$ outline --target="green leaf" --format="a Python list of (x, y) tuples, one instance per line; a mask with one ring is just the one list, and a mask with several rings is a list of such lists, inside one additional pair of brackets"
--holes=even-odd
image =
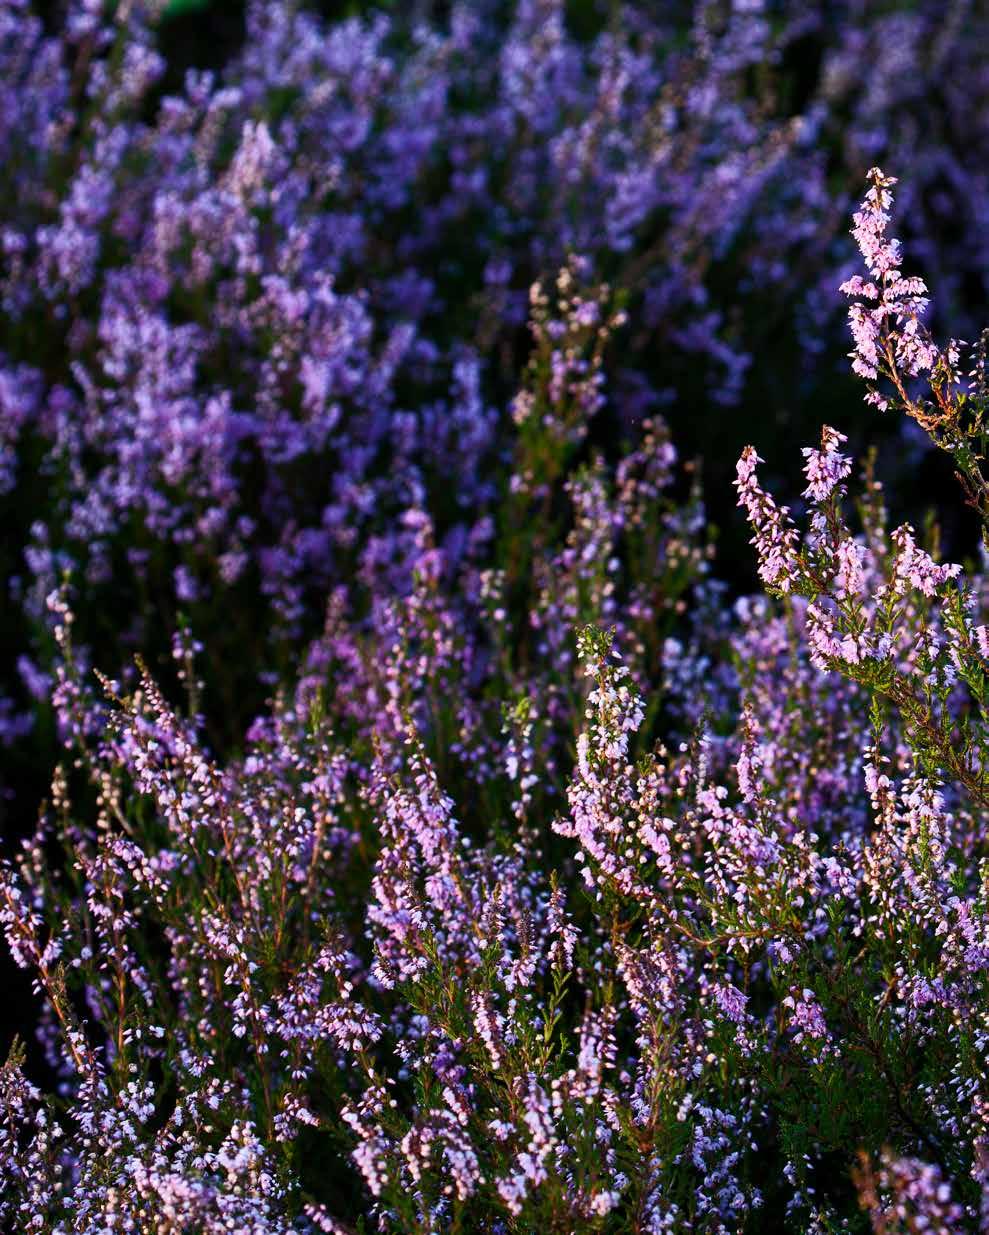
[(186, 13), (207, 9), (212, 0), (170, 0), (163, 12), (163, 19), (180, 16)]

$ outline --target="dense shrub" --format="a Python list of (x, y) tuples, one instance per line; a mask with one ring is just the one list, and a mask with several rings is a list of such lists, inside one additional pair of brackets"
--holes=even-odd
[[(989, 1227), (987, 731), (989, 595), (983, 568), (942, 562), (935, 528), (891, 527), (873, 458), (856, 483), (842, 446), (863, 424), (856, 410), (804, 452), (806, 534), (761, 483), (750, 445), (735, 477), (765, 597), (724, 583), (694, 464), (675, 448), (733, 417), (769, 437), (786, 403), (840, 389), (842, 284), (868, 417), (903, 437), (901, 479), (923, 432), (948, 456), (973, 514), (987, 523), (985, 343), (938, 345), (925, 324), (928, 292), (888, 235), (892, 181), (874, 168), (853, 229), (866, 274), (850, 276), (849, 199), (878, 152), (904, 164), (913, 261), (936, 271), (946, 315), (968, 330), (989, 270), (979, 241), (988, 135), (978, 7), (614, 6), (614, 20), (584, 23), (552, 0), (330, 22), (293, 3), (249, 4), (247, 40), (218, 77), (196, 72), (170, 92), (152, 5), (79, 1), (46, 27), (21, 0), (0, 2), (1, 150), (13, 192), (2, 212), (0, 478), (9, 512), (9, 690), (1, 713), (11, 758), (57, 763), (36, 826), (22, 785), (0, 878), (0, 919), (12, 959), (35, 983), (38, 1033), (0, 1068), (0, 1216), (14, 1232), (476, 1232), (974, 1231)], [(709, 442), (705, 474), (716, 484), (725, 443)], [(938, 223), (953, 200), (965, 208), (959, 235)], [(814, 75), (798, 68), (809, 46), (825, 48)]]

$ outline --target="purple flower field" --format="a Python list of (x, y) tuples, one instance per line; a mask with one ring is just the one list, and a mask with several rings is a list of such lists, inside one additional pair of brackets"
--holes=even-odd
[(976, 1235), (989, 1229), (989, 12), (980, 0), (379, 0), (207, 0), (0, 0), (0, 640), (0, 982), (0, 1230), (17, 1235), (756, 1235)]

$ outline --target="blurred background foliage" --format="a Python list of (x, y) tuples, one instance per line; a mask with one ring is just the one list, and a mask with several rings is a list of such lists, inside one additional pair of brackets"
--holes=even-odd
[[(989, 272), (989, 252), (972, 227), (986, 211), (970, 173), (982, 147), (970, 141), (984, 133), (989, 80), (977, 49), (959, 73), (950, 60), (967, 39), (959, 20), (985, 30), (981, 3), (924, 4), (916, 0), (821, 0), (807, 7), (771, 0), (765, 14), (778, 29), (796, 26), (772, 63), (749, 65), (743, 88), (776, 119), (802, 116), (825, 100), (818, 144), (829, 201), (828, 225), (839, 239), (838, 253), (812, 235), (802, 253), (790, 238), (779, 245), (793, 267), (761, 285), (749, 266), (752, 246), (773, 261), (774, 235), (759, 235), (760, 211), (783, 224), (801, 213), (801, 186), (770, 181), (725, 247), (701, 255), (698, 282), (722, 321), (716, 333), (749, 360), (732, 400), (712, 396), (711, 365), (671, 339), (669, 323), (652, 333), (634, 287), (628, 289), (629, 322), (614, 339), (614, 355), (665, 400), (660, 407), (679, 454), (700, 472), (706, 509), (718, 540), (717, 575), (735, 595), (758, 589), (754, 559), (732, 486), (736, 461), (743, 446), (753, 442), (767, 461), (766, 482), (794, 501), (793, 464), (824, 421), (840, 427), (856, 455), (876, 444), (893, 516), (922, 524), (929, 509), (938, 514), (946, 553), (963, 559), (977, 550), (977, 521), (960, 507), (951, 470), (901, 418), (879, 415), (863, 402), (861, 384), (850, 372), (838, 268), (843, 257), (855, 269), (849, 217), (874, 157), (915, 189), (903, 195), (896, 226), (906, 245), (908, 271), (922, 275), (932, 288), (935, 332), (960, 334), (982, 318)], [(210, 70), (223, 82), (226, 67), (246, 49), (246, 0), (167, 0), (153, 37), (166, 68), (142, 104), (149, 120), (164, 97), (182, 92), (189, 70)], [(443, 266), (429, 271), (440, 285), (449, 320), (430, 323), (440, 347), (472, 321), (485, 258), (468, 227), (455, 234)], [(395, 46), (418, 24), (442, 30), (449, 26), (451, 6), (442, 0), (307, 0), (299, 6), (333, 23), (384, 12), (394, 17)], [(530, 335), (522, 325), (499, 336), (485, 375), (487, 397), (506, 410), (529, 355)], [(659, 265), (666, 261), (663, 211), (645, 216), (631, 254), (600, 247), (595, 274), (621, 287), (643, 254)], [(657, 12), (654, 5), (602, 0), (567, 0), (564, 17), (570, 37), (588, 44), (615, 22)], [(660, 7), (663, 35), (688, 53), (699, 24), (720, 21), (724, 5), (671, 0)], [(866, 39), (850, 62), (868, 64), (869, 36), (888, 59), (875, 81), (826, 82), (829, 59), (850, 38)], [(631, 423), (624, 391), (616, 385), (606, 410), (593, 421), (586, 452), (612, 452)], [(5, 575), (17, 573), (35, 510), (14, 498), (5, 514), (9, 535)], [(386, 226), (385, 252), (402, 230), (415, 234), (418, 210), (436, 205), (417, 198), (393, 214), (368, 212), (369, 230)], [(216, 628), (195, 626), (219, 660), (255, 647), (236, 633), (224, 610)], [(113, 604), (104, 611), (105, 630), (90, 632), (95, 653), (113, 643), (117, 611), (140, 602), (122, 590), (115, 574)], [(536, 265), (522, 237), (512, 276), (514, 290), (553, 273)], [(169, 665), (168, 641), (177, 612), (161, 606), (152, 664)], [(237, 735), (261, 701), (256, 683), (228, 706)], [(928, 23), (931, 46), (896, 45), (899, 18)], [(437, 531), (459, 517), (449, 486), (438, 486)], [(43, 0), (36, 7), (51, 32), (58, 32), (66, 10), (64, 0)], [(382, 273), (356, 268), (336, 277), (340, 291), (361, 294), (361, 281)], [(11, 605), (2, 619), (6, 645), (22, 645), (21, 617)], [(518, 6), (506, 0), (491, 0), (484, 9), (507, 29)], [(797, 320), (795, 304), (812, 304), (822, 320)], [(447, 176), (441, 152), (430, 175)], [(498, 151), (490, 151), (493, 179), (500, 175)], [(427, 175), (420, 188), (426, 196), (436, 188)], [(36, 734), (49, 743), (53, 734), (42, 725)], [(852, 114), (869, 97), (865, 115)]]
[[(726, 254), (724, 284), (716, 288), (728, 314), (746, 312), (739, 329), (754, 357), (739, 404), (727, 409), (711, 400), (705, 376), (699, 369), (692, 389), (690, 372), (677, 374), (678, 402), (664, 410), (681, 456), (693, 457), (703, 476), (705, 500), (721, 545), (718, 571), (739, 593), (757, 588), (755, 567), (731, 486), (735, 462), (742, 447), (752, 441), (767, 459), (770, 483), (786, 485), (793, 453), (813, 439), (822, 421), (839, 421), (857, 455), (875, 446), (894, 517), (919, 523), (934, 515), (947, 552), (967, 559), (978, 550), (978, 522), (959, 509), (955, 479), (945, 459), (928, 450), (917, 427), (879, 416), (862, 402), (861, 384), (851, 375), (843, 353), (822, 352), (808, 381), (807, 356), (787, 317), (790, 303), (772, 294), (759, 301), (747, 288), (744, 309), (732, 280), (731, 254)], [(779, 109), (797, 116), (819, 89), (826, 58), (849, 24), (936, 13), (937, 8), (918, 0), (827, 0), (808, 7), (807, 33), (787, 44), (782, 62), (771, 66)], [(188, 68), (218, 70), (244, 46), (247, 0), (167, 0), (157, 42), (169, 65), (160, 92), (180, 89)], [(961, 324), (980, 320), (986, 297), (985, 281), (977, 269), (952, 271), (951, 301), (938, 280), (946, 271), (919, 268), (912, 266), (935, 290), (931, 324), (941, 334), (958, 333)], [(927, 177), (924, 218), (918, 227), (929, 252), (958, 247), (964, 219), (957, 200), (964, 190), (946, 160), (942, 176)], [(409, 28), (417, 22), (445, 24), (451, 14), (449, 0), (305, 0), (304, 7), (333, 22), (385, 12)], [(905, 129), (929, 147), (933, 134), (943, 133), (946, 149), (959, 138), (945, 93), (919, 78)], [(568, 33), (580, 40), (592, 41), (630, 7), (615, 0), (565, 0)], [(824, 148), (834, 195), (859, 193), (860, 184), (850, 179), (846, 151)], [(663, 20), (686, 35), (699, 8), (690, 0), (662, 0)], [(984, 3), (943, 4), (945, 24), (960, 12), (985, 19)], [(793, 6), (770, 0), (767, 16), (780, 27), (793, 16)], [(984, 106), (985, 79), (971, 82), (973, 111)], [(659, 354), (655, 371), (666, 377), (671, 357)], [(605, 417), (595, 429), (599, 440), (615, 430)], [(897, 234), (912, 234), (911, 219), (897, 218)], [(522, 335), (516, 359), (523, 365), (529, 338)], [(61, 0), (47, 0), (51, 20), (56, 20)], [(909, 179), (910, 167), (889, 168), (890, 173)], [(766, 86), (752, 77), (753, 98)], [(506, 22), (515, 5), (503, 0)], [(842, 302), (835, 286), (834, 304)]]

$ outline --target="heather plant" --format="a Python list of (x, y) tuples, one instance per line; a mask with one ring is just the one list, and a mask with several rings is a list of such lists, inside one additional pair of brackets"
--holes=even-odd
[[(78, 611), (77, 639), (112, 673), (128, 673), (133, 650), (166, 660), (169, 634), (188, 617), (225, 667), (240, 659), (260, 672), (216, 674), (209, 719), (218, 744), (237, 743), (274, 677), (290, 675), (301, 644), (316, 632), (326, 591), (353, 578), (367, 545), (387, 537), (404, 509), (421, 504), (453, 554), (489, 516), (511, 473), (513, 413), (531, 283), (550, 280), (578, 253), (595, 281), (618, 288), (635, 324), (610, 341), (613, 390), (593, 439), (600, 446), (637, 437), (641, 420), (680, 400), (694, 409), (678, 420), (682, 446), (695, 449), (708, 407), (739, 400), (765, 339), (748, 324), (766, 321), (801, 338), (793, 355), (818, 357), (828, 334), (846, 205), (822, 151), (856, 175), (878, 154), (912, 148), (910, 216), (924, 240), (946, 213), (974, 210), (985, 162), (981, 64), (960, 68), (979, 45), (982, 16), (963, 5), (835, 16), (811, 6), (628, 6), (581, 38), (559, 2), (458, 6), (434, 21), (377, 12), (331, 24), (295, 2), (247, 5), (245, 44), (219, 75), (194, 71), (175, 83), (158, 45), (167, 5), (73, 2), (47, 27), (27, 1), (3, 6), (4, 113), (0, 145), (14, 194), (3, 224), (0, 477), (11, 527), (9, 636), (19, 659), (4, 690), (4, 733), (22, 735), (51, 683), (43, 602), (68, 568), (94, 601)], [(944, 85), (945, 112), (933, 147), (914, 149), (918, 80)], [(809, 98), (796, 97), (790, 60), (816, 40), (827, 50)], [(985, 255), (973, 248), (931, 255), (930, 267), (985, 281)], [(963, 321), (957, 287), (943, 293)], [(976, 216), (964, 234), (984, 234)]]
[[(866, 1154), (857, 1181), (875, 1230), (960, 1228), (966, 1218), (942, 1172), (984, 1183), (986, 1075), (980, 1047), (986, 1016), (986, 855), (982, 815), (986, 802), (986, 759), (984, 582), (923, 549), (909, 524), (888, 531), (879, 484), (867, 473), (858, 532), (851, 530), (841, 505), (852, 463), (840, 450), (845, 437), (826, 425), (819, 449), (806, 451), (808, 531), (801, 539), (788, 513), (758, 484), (755, 451), (748, 447), (738, 464), (739, 501), (747, 510), (765, 584), (777, 594), (805, 602), (812, 662), (863, 687), (870, 700), (870, 727), (863, 731), (863, 770), (875, 824), (862, 851), (861, 934), (879, 929), (896, 950), (877, 971), (887, 984), (877, 1002), (892, 1009), (907, 1034), (917, 1035), (900, 1057), (921, 1076), (936, 1058), (946, 1070), (941, 1081), (924, 1080), (920, 1115), (899, 1104), (928, 1160), (885, 1159), (877, 1176)], [(876, 169), (853, 231), (875, 284), (854, 277), (841, 290), (864, 299), (850, 309), (854, 369), (871, 382), (884, 377), (896, 393), (890, 399), (872, 385), (866, 398), (884, 410), (894, 401), (952, 455), (967, 499), (982, 515), (979, 442), (980, 400), (978, 372), (969, 398), (956, 374), (960, 344), (939, 350), (922, 324), (926, 289), (920, 279), (901, 276), (899, 243), (886, 237), (892, 180)], [(913, 391), (907, 381), (926, 375), (930, 395)], [(966, 1097), (954, 1111), (946, 1093)]]
[[(0, 57), (8, 68), (1, 140), (18, 191), (4, 227), (0, 480), (16, 508), (36, 472), (48, 487), (39, 509), (29, 504), (11, 594), (32, 633), (17, 669), (58, 757), (36, 824), (0, 863), (0, 921), (10, 958), (33, 984), (38, 1026), (0, 1065), (0, 1223), (15, 1232), (331, 1232), (976, 1232), (989, 1222), (987, 1030), (987, 598), (983, 569), (943, 562), (934, 528), (891, 527), (873, 460), (851, 510), (846, 436), (830, 426), (804, 455), (806, 533), (763, 485), (751, 446), (736, 469), (765, 595), (737, 597), (720, 579), (697, 466), (677, 448), (677, 398), (700, 379), (712, 406), (742, 399), (750, 365), (744, 325), (719, 280), (784, 302), (810, 362), (825, 365), (845, 202), (814, 142), (840, 129), (853, 149), (902, 143), (907, 79), (971, 52), (980, 17), (964, 8), (849, 17), (816, 97), (800, 111), (785, 100), (785, 55), (825, 13), (699, 4), (682, 24), (649, 6), (621, 5), (615, 22), (579, 38), (559, 3), (454, 6), (445, 19), (369, 16), (331, 24), (294, 2), (248, 6), (249, 41), (218, 78), (192, 72), (178, 93), (163, 91), (155, 5), (74, 3), (56, 30), (11, 0), (0, 6)], [(887, 234), (891, 180), (875, 169), (853, 231), (870, 276), (847, 281), (856, 371), (875, 406), (902, 410), (952, 456), (967, 500), (984, 516), (982, 353), (966, 387), (957, 343), (939, 349), (924, 323), (927, 293)], [(932, 152), (918, 149), (910, 207), (930, 188)], [(785, 258), (800, 251), (829, 289), (827, 300)], [(972, 125), (983, 78), (948, 109)], [(854, 66), (874, 60), (867, 89), (849, 103)], [(12, 704), (0, 714), (14, 739), (31, 721)]]
[[(983, 845), (962, 767), (935, 768), (923, 741), (941, 724), (974, 725), (965, 700), (946, 693), (928, 658), (960, 576), (896, 533), (859, 571), (894, 609), (884, 654), (930, 705), (920, 724), (899, 695), (848, 669), (867, 659), (863, 634), (837, 680), (820, 597), (806, 598), (800, 572), (847, 560), (836, 502), (849, 468), (829, 430), (821, 450), (806, 455), (813, 546), (805, 551), (743, 459), (739, 487), (756, 520), (763, 569), (789, 602), (776, 614), (760, 599), (743, 603), (724, 633), (738, 660), (707, 685), (703, 716), (671, 707), (672, 749), (645, 739), (646, 705), (623, 655), (619, 626), (584, 625), (575, 648), (584, 687), (572, 762), (534, 739), (540, 697), (499, 712), (501, 660), (469, 637), (469, 588), (440, 589), (447, 564), (422, 516), (406, 519), (411, 591), (383, 602), (370, 630), (334, 603), (295, 694), (276, 697), (243, 758), (220, 767), (202, 743), (196, 641), (181, 635), (173, 651), (191, 706), (182, 718), (145, 672), (132, 692), (107, 681), (109, 725), (74, 661), (71, 608), (62, 594), (49, 599), (62, 659), (63, 732), (78, 755), (54, 783), (49, 811), (3, 878), (3, 924), (14, 959), (33, 970), (45, 1005), (42, 1039), (61, 1086), (49, 1099), (29, 1083), (16, 1051), (5, 1068), (9, 1215), (40, 1230), (163, 1229), (347, 1230), (357, 1215), (381, 1230), (734, 1230), (787, 1221), (794, 1229), (840, 1230), (856, 1220), (849, 1145), (869, 1155), (856, 1170), (865, 1216), (880, 1230), (924, 1216), (947, 1230), (974, 1229), (985, 1154)], [(636, 601), (618, 587), (590, 592), (619, 620)], [(879, 547), (885, 532), (875, 492), (863, 520)], [(529, 393), (539, 402), (539, 315)], [(492, 593), (478, 588), (475, 620), (483, 630)], [(57, 837), (67, 858), (53, 869), (45, 849)], [(669, 647), (673, 697), (676, 665), (692, 653)], [(77, 816), (87, 798), (96, 808), (95, 828)], [(578, 500), (567, 544), (582, 527)], [(491, 704), (477, 686), (492, 674)]]

